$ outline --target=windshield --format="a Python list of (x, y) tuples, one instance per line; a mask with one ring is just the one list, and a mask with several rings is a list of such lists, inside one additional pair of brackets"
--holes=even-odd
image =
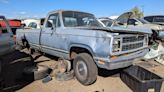
[(159, 16), (161, 17), (154, 17), (154, 22), (164, 22), (164, 16)]
[(100, 27), (100, 24), (99, 23), (93, 15), (91, 14), (80, 12), (68, 11), (66, 11), (62, 13), (63, 21), (65, 27)]
[(138, 19), (141, 23), (146, 24), (150, 23), (149, 22), (143, 19)]

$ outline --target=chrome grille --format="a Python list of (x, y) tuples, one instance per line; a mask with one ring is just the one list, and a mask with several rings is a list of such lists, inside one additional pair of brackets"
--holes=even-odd
[(123, 37), (123, 43), (133, 42), (136, 41), (140, 41), (144, 40), (144, 36), (133, 36), (129, 37)]
[(141, 43), (131, 44), (127, 45), (123, 45), (122, 47), (122, 51), (125, 51), (135, 49), (139, 48), (143, 46), (143, 42)]
[(125, 52), (130, 50), (134, 50), (144, 47), (146, 41), (145, 40), (147, 36), (143, 35), (119, 35), (115, 37), (114, 36), (113, 47), (113, 53)]

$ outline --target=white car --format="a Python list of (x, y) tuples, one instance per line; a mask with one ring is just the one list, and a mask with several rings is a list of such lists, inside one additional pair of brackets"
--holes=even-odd
[(139, 33), (152, 34), (151, 30), (148, 28), (141, 28), (137, 27), (135, 28), (131, 28), (126, 26), (122, 26), (122, 24), (120, 27), (120, 23), (119, 25), (118, 21), (111, 19), (108, 17), (102, 17), (97, 19), (99, 22), (103, 27), (107, 27), (111, 29), (111, 30), (114, 29), (112, 30), (117, 29), (117, 30), (120, 29), (124, 29), (128, 31), (135, 31)]
[(40, 19), (26, 19), (22, 20), (22, 24), (24, 25), (24, 28), (29, 28), (36, 29), (40, 29), (43, 24), (44, 20), (44, 18)]

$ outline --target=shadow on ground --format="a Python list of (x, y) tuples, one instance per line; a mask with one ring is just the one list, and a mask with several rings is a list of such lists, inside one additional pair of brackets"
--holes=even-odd
[(113, 70), (108, 70), (100, 68), (98, 68), (98, 75), (102, 77), (120, 77), (120, 75), (119, 75), (122, 71), (123, 70), (126, 68), (122, 68)]
[(28, 66), (34, 66), (35, 64), (33, 58), (29, 55), (25, 53), (17, 51), (13, 51), (15, 52), (9, 54), (2, 57), (0, 57), (2, 66), (2, 70), (1, 74), (2, 80), (0, 85), (1, 89), (1, 91), (0, 92), (13, 92), (27, 85), (33, 81), (34, 81), (34, 77), (32, 74), (31, 77), (26, 77), (23, 73), (24, 68)]

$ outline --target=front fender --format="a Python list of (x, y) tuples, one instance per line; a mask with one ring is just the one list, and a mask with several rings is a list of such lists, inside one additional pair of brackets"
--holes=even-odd
[(78, 44), (74, 43), (75, 44), (71, 44), (69, 47), (69, 51), (70, 51), (72, 47), (78, 47), (86, 49), (92, 54), (93, 57), (94, 55), (94, 53), (91, 47), (87, 45), (83, 44), (79, 44), (78, 42)]

